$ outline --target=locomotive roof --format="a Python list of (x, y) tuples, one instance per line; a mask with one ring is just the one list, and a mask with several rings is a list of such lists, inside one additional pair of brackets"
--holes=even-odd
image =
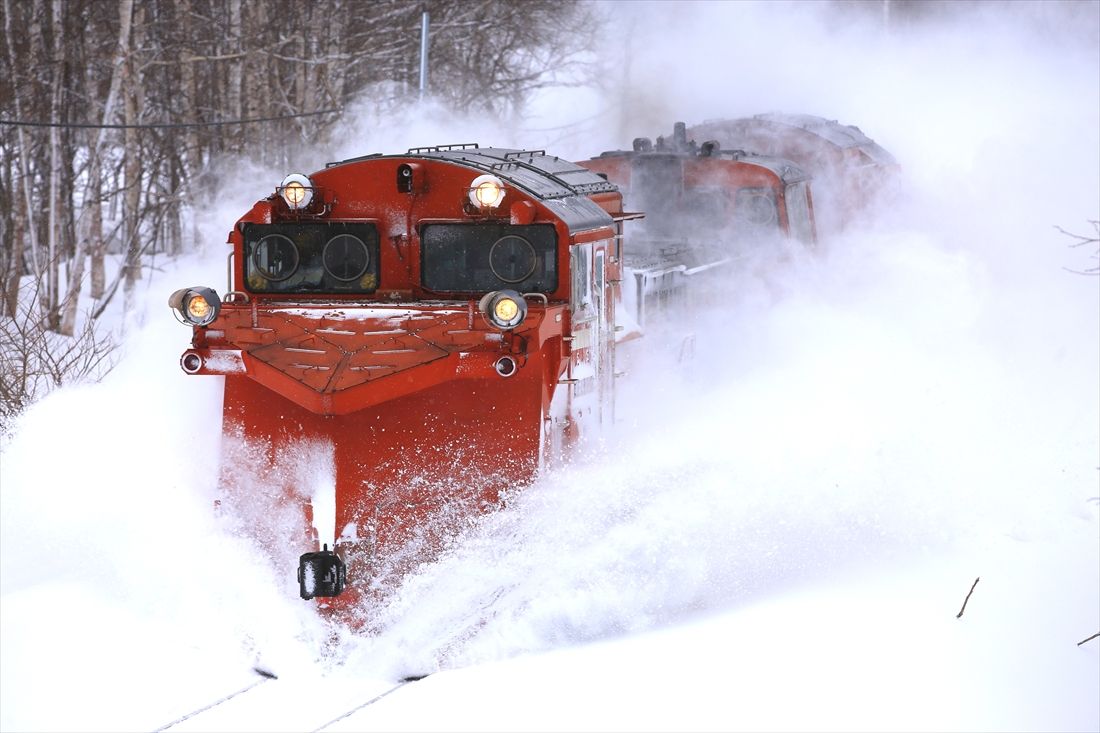
[(814, 135), (839, 148), (859, 147), (876, 162), (883, 165), (896, 165), (896, 161), (892, 155), (864, 133), (857, 126), (839, 124), (837, 120), (832, 120), (808, 114), (774, 113), (756, 114), (751, 118), (728, 120), (707, 120), (692, 129), (694, 131), (705, 130), (709, 135), (711, 130), (729, 133), (750, 120), (767, 124), (773, 127), (793, 127)]
[(496, 175), (502, 180), (526, 192), (543, 203), (575, 231), (607, 225), (611, 217), (587, 197), (593, 193), (616, 192), (619, 188), (599, 175), (568, 160), (548, 154), (543, 150), (529, 150), (502, 148), (483, 148), (474, 143), (466, 144), (413, 148), (404, 155), (371, 155), (328, 164), (328, 167), (370, 159), (423, 159), (444, 161)]
[(770, 171), (784, 183), (788, 184), (810, 179), (809, 175), (798, 165), (787, 159), (747, 152), (743, 150), (716, 150), (709, 156), (699, 156), (693, 148), (685, 151), (669, 150), (657, 150), (650, 152), (643, 152), (619, 150), (602, 152), (600, 158), (620, 157), (630, 157), (634, 159), (651, 159), (675, 157), (687, 159), (714, 159), (735, 161), (758, 166)]

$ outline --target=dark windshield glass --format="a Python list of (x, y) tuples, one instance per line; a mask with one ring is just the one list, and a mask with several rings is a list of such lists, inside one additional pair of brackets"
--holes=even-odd
[(370, 293), (378, 287), (379, 238), (374, 224), (336, 223), (249, 225), (245, 227), (245, 279), (249, 291), (261, 293)]
[(511, 225), (503, 223), (478, 223), (474, 224), (428, 224), (421, 229), (422, 269), (422, 283), (428, 289), (447, 292), (486, 292), (504, 288), (527, 292), (551, 292), (557, 289), (556, 231), (552, 225)]

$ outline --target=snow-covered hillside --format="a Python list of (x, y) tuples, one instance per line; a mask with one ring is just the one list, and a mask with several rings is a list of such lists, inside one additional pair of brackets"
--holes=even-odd
[[(297, 595), (291, 572), (275, 568), (211, 516), (221, 406), (217, 379), (186, 377), (177, 366), (188, 336), (163, 304), (171, 289), (199, 283), (222, 287), (224, 229), (282, 176), (227, 192), (211, 223), (210, 249), (152, 278), (117, 368), (102, 384), (58, 391), (28, 411), (0, 455), (0, 730), (154, 730), (256, 681), (256, 663), (280, 676), (171, 728), (175, 730), (1046, 730), (1100, 730), (1100, 639), (1077, 645), (1100, 628), (1100, 278), (1069, 273), (1095, 264), (1053, 226), (1086, 232), (1100, 205), (1100, 5), (997, 4), (951, 22), (885, 32), (876, 24), (825, 18), (809, 3), (630, 4), (610, 6), (633, 33), (630, 70), (601, 90), (559, 90), (534, 104), (543, 116), (480, 142), (535, 146), (578, 159), (671, 129), (671, 124), (775, 110), (809, 112), (857, 125), (898, 157), (907, 181), (900, 202), (866, 225), (779, 264), (765, 257), (730, 280), (722, 306), (699, 311), (674, 334), (651, 333), (619, 397), (617, 435), (542, 478), (504, 511), (485, 517), (436, 562), (421, 567), (377, 614), (378, 636), (335, 639)], [(312, 166), (347, 155), (466, 140), (484, 123), (432, 114), (433, 121), (349, 131), (347, 149), (317, 152)], [(696, 333), (693, 360), (681, 361), (679, 344)], [(394, 689), (401, 678), (432, 674)]]

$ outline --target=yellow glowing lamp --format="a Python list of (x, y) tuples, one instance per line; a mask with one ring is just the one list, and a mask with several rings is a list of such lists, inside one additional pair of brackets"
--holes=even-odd
[(204, 321), (210, 313), (211, 307), (207, 300), (201, 295), (195, 294), (187, 303), (187, 311), (194, 321)]
[(502, 298), (495, 303), (493, 311), (497, 321), (502, 322), (509, 322), (513, 320), (519, 311), (519, 307), (516, 301), (510, 298)]
[(295, 208), (299, 207), (306, 198), (306, 191), (304, 186), (296, 180), (286, 185), (284, 191), (284, 196), (290, 206)]
[(285, 177), (277, 190), (290, 209), (297, 210), (306, 208), (311, 202), (313, 195), (313, 183), (306, 175), (294, 173)]
[(491, 325), (502, 330), (506, 330), (518, 327), (525, 319), (527, 312), (527, 302), (521, 294), (513, 290), (502, 290), (489, 292), (480, 301), (479, 308)]
[(188, 325), (195, 326), (207, 326), (217, 318), (221, 307), (221, 300), (213, 289), (205, 287), (192, 287), (176, 290), (169, 298), (169, 304), (178, 320)]
[(505, 197), (504, 183), (496, 175), (484, 174), (475, 178), (471, 183), (469, 190), (469, 201), (478, 208), (484, 210), (498, 207)]

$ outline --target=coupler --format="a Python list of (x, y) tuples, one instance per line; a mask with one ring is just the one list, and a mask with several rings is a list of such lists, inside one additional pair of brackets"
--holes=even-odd
[(299, 562), (298, 577), (301, 598), (307, 600), (317, 597), (335, 597), (340, 595), (344, 589), (346, 581), (346, 565), (334, 550), (330, 551), (326, 543), (322, 550), (301, 555)]

